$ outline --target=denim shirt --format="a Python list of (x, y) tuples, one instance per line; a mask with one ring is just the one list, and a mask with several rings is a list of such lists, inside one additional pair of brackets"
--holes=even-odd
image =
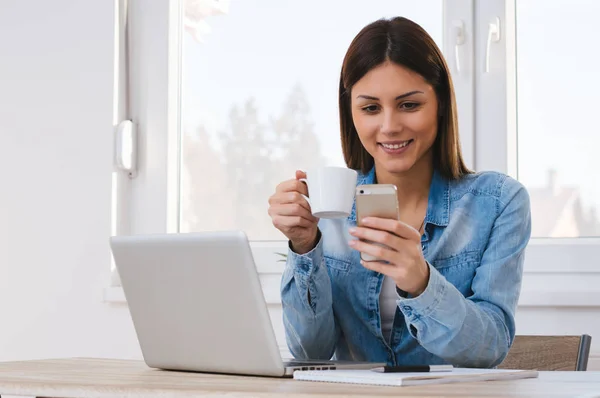
[[(416, 297), (410, 297), (398, 291), (397, 303), (390, 340), (386, 340), (382, 335), (379, 299), (384, 275), (364, 268), (360, 263), (360, 254), (347, 244), (352, 237), (347, 230), (356, 224), (355, 207), (348, 219), (320, 219), (319, 226), (321, 236), (315, 249), (303, 255), (298, 255), (290, 249), (281, 283), (281, 295), (287, 344), (293, 356), (299, 359), (327, 359), (386, 362), (391, 365), (404, 364), (451, 364), (464, 367), (495, 367), (505, 358), (515, 336), (515, 312), (520, 292), (525, 248), (530, 238), (531, 228), (529, 194), (519, 182), (503, 174), (492, 172), (469, 174), (456, 181), (447, 181), (438, 172), (434, 172), (430, 188), (428, 205), (422, 238), (422, 250), (430, 272), (428, 284), (423, 293)], [(374, 183), (374, 169), (366, 175), (359, 174), (357, 185)]]

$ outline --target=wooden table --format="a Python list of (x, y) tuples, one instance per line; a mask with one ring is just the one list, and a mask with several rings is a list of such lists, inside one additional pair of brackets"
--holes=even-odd
[(600, 372), (540, 372), (540, 379), (514, 380), (407, 387), (386, 387), (298, 381), (287, 379), (260, 377), (249, 377), (166, 371), (151, 369), (139, 361), (80, 358), (0, 363), (0, 394), (3, 398), (15, 396), (37, 397), (183, 397), (217, 396), (240, 397), (313, 397), (336, 396), (360, 397), (377, 396), (430, 397), (561, 397), (600, 398)]

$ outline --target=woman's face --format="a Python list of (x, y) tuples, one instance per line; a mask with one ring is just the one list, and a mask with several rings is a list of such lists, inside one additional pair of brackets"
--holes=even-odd
[(412, 169), (432, 162), (432, 147), (437, 135), (438, 102), (433, 88), (418, 74), (406, 68), (390, 62), (386, 62), (370, 71), (354, 85), (351, 91), (351, 108), (353, 120), (361, 142), (367, 152), (373, 156), (377, 170), (389, 173), (404, 173)]

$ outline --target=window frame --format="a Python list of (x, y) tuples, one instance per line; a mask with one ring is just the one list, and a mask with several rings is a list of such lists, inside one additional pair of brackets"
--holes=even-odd
[[(180, 83), (181, 69), (183, 0), (145, 2), (136, 0), (115, 0), (116, 19), (115, 46), (115, 125), (122, 120), (132, 120), (137, 129), (137, 175), (132, 179), (123, 171), (113, 169), (113, 234), (118, 235), (153, 233), (176, 233), (179, 229), (179, 224), (180, 124)], [(111, 287), (119, 288), (121, 284), (117, 269), (111, 263)], [(121, 293), (109, 289), (105, 294), (105, 298), (115, 296), (121, 297)]]
[[(477, 41), (476, 51), (480, 56), (476, 56), (475, 69), (475, 105), (476, 109), (475, 138), (475, 161), (477, 170), (494, 170), (505, 173), (517, 180), (518, 174), (518, 163), (517, 92), (518, 88), (517, 63), (517, 47), (516, 0), (487, 0), (483, 2), (477, 2), (475, 8), (476, 36), (485, 39)], [(525, 273), (538, 274), (546, 273), (583, 274), (600, 274), (600, 267), (589, 260), (600, 257), (600, 238), (531, 238), (525, 254)], [(496, 16), (500, 18), (501, 41), (490, 49), (490, 71), (485, 73), (485, 59), (489, 24)], [(537, 285), (532, 288), (542, 291), (547, 287)]]

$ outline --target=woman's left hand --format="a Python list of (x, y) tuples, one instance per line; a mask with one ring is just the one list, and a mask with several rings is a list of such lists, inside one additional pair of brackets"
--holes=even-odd
[[(361, 227), (350, 228), (350, 234), (361, 240), (351, 240), (348, 244), (359, 252), (377, 257), (381, 261), (367, 261), (361, 260), (361, 264), (368, 269), (384, 274), (394, 280), (398, 288), (416, 297), (424, 291), (429, 281), (429, 268), (423, 256), (421, 245), (421, 237), (418, 231), (409, 225), (397, 220), (370, 217), (364, 219)], [(388, 247), (382, 247), (373, 243), (379, 243)]]

